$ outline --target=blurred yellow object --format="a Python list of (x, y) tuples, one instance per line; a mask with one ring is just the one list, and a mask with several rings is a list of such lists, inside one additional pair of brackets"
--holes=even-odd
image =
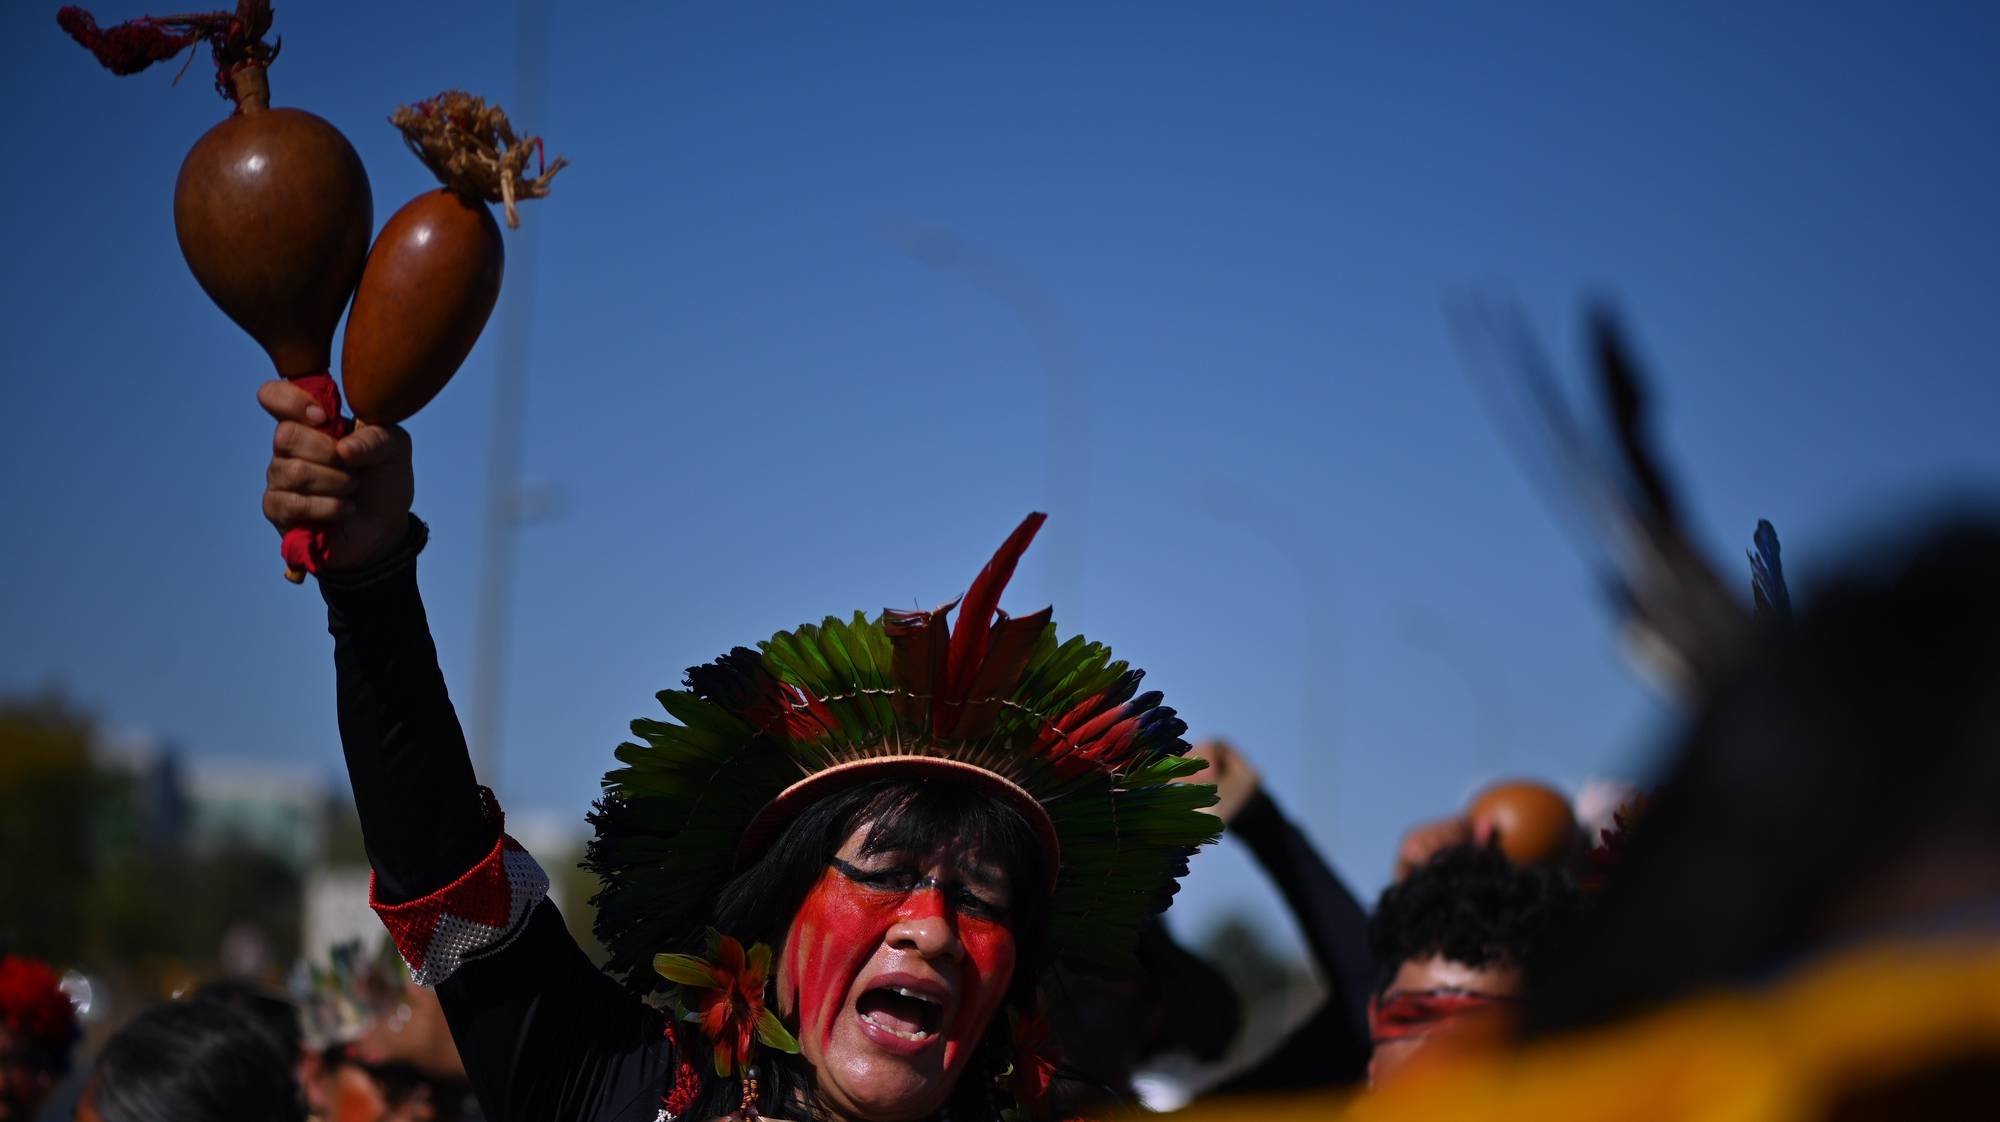
[(1700, 996), (1630, 1022), (1501, 1053), (1458, 1057), (1374, 1094), (1289, 1096), (1200, 1102), (1180, 1116), (1189, 1122), (1242, 1118), (1266, 1122), (1336, 1118), (1351, 1122), (1492, 1120), (1496, 1122), (1820, 1122), (1838, 1118), (2000, 1118), (2000, 969), (2000, 941), (1876, 945), (1830, 957), (1767, 989)]

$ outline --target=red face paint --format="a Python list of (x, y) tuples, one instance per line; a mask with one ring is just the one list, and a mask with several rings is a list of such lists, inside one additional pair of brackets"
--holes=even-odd
[(909, 891), (885, 891), (858, 882), (830, 867), (807, 896), (794, 919), (778, 979), (781, 1006), (797, 1012), (801, 1041), (810, 1039), (822, 1054), (831, 1045), (836, 1027), (870, 979), (894, 971), (923, 972), (950, 987), (954, 998), (940, 1030), (943, 1076), (955, 1076), (969, 1059), (1005, 994), (1015, 961), (1015, 938), (1005, 923), (952, 906), (943, 887), (927, 880)]
[(1423, 1036), (1473, 1015), (1513, 1003), (1511, 997), (1463, 990), (1441, 989), (1422, 991), (1403, 991), (1370, 1001), (1368, 1015), (1371, 1038), (1377, 1044)]

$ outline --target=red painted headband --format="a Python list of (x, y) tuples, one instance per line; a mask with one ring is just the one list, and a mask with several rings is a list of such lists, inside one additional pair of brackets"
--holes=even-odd
[(1457, 989), (1434, 990), (1401, 992), (1385, 1000), (1378, 999), (1370, 1002), (1368, 1013), (1371, 1039), (1377, 1044), (1425, 1035), (1440, 1025), (1480, 1011), (1513, 1004), (1516, 998)]

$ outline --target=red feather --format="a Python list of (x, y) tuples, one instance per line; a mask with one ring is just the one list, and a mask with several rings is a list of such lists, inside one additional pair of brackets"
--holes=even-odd
[(1094, 742), (1108, 734), (1114, 726), (1127, 719), (1125, 705), (1121, 703), (1107, 709), (1067, 735), (1078, 751), (1094, 756)]
[(1136, 742), (1139, 728), (1145, 714), (1141, 711), (1117, 723), (1082, 750), (1082, 754), (1094, 762), (1101, 770), (1114, 771), (1127, 760)]
[(964, 739), (977, 739), (988, 735), (1002, 708), (1003, 700), (1013, 692), (1052, 616), (1050, 607), (1024, 617), (1011, 618), (1001, 611), (993, 626), (985, 657), (971, 679), (955, 717), (950, 724), (949, 734)]
[(1048, 722), (1041, 734), (1036, 754), (1051, 761), (1058, 760), (1067, 755), (1076, 747), (1076, 742), (1063, 727), (1066, 723), (1080, 725), (1086, 722), (1097, 707), (1103, 703), (1107, 693), (1101, 692), (1091, 695), (1070, 708), (1067, 712)]
[(884, 611), (884, 629), (892, 645), (892, 668), (900, 687), (893, 700), (900, 718), (913, 724), (935, 723), (933, 702), (942, 687), (949, 638), (944, 619), (948, 606), (934, 612)]
[(758, 729), (770, 735), (806, 741), (818, 740), (839, 727), (837, 717), (824, 705), (771, 675), (756, 652), (738, 647), (714, 663), (690, 669), (687, 680), (697, 695), (717, 702), (734, 711)]
[(1046, 513), (1035, 512), (1028, 515), (1003, 544), (976, 579), (964, 598), (951, 637), (947, 666), (947, 693), (953, 701), (963, 701), (988, 650), (994, 613), (1021, 557), (1046, 519)]

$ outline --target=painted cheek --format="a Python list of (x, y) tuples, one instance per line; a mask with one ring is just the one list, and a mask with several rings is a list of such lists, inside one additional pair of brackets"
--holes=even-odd
[(958, 935), (965, 952), (961, 986), (962, 998), (945, 1043), (945, 1064), (948, 1071), (957, 1070), (971, 1057), (1008, 988), (1015, 963), (1016, 947), (1012, 931), (1003, 924), (981, 918), (961, 915), (958, 919)]
[(787, 949), (786, 972), (791, 984), (790, 996), (799, 1014), (801, 1035), (813, 1034), (823, 1050), (831, 1036), (847, 994), (861, 969), (879, 946), (894, 920), (901, 897), (865, 891), (835, 870), (826, 871), (802, 904), (793, 925), (794, 936)]

